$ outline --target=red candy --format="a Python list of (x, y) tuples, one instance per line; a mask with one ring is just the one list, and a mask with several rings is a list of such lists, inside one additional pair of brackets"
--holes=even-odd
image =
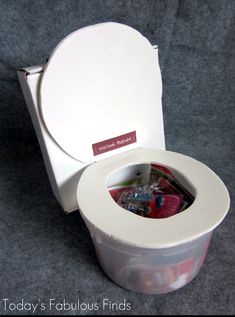
[(173, 216), (189, 207), (194, 198), (177, 180), (170, 170), (165, 167), (158, 164), (151, 164), (151, 170), (147, 184), (140, 185), (141, 181), (128, 186), (119, 186), (109, 190), (111, 197), (123, 208), (137, 215), (149, 218), (165, 218)]

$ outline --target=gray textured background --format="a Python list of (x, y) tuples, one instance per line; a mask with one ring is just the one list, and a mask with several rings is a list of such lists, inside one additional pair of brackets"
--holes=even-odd
[[(46, 302), (51, 298), (62, 299), (75, 302), (78, 297), (84, 302), (101, 302), (104, 297), (118, 303), (125, 298), (132, 306), (131, 314), (235, 314), (235, 254), (234, 205), (235, 116), (234, 105), (235, 91), (234, 87), (235, 73), (235, 1), (195, 1), (109, 0), (55, 1), (51, 0), (27, 1), (0, 0), (0, 156), (0, 308), (0, 313), (5, 314), (2, 304), (2, 298), (8, 298), (14, 302), (23, 298), (27, 301), (36, 303), (40, 299)], [(160, 49), (160, 61), (164, 85), (163, 104), (167, 149), (184, 153), (201, 161), (209, 166), (223, 179), (231, 194), (232, 204), (229, 214), (221, 225), (215, 231), (206, 261), (199, 275), (187, 286), (171, 294), (150, 296), (132, 293), (117, 286), (110, 281), (99, 268), (89, 234), (78, 212), (65, 216), (52, 193), (41, 156), (38, 144), (16, 75), (16, 70), (21, 67), (44, 63), (55, 46), (61, 39), (75, 29), (91, 24), (110, 20), (128, 24), (140, 31), (154, 44), (158, 44)], [(109, 314), (114, 312), (105, 310), (98, 313)], [(74, 314), (70, 311), (66, 314)]]

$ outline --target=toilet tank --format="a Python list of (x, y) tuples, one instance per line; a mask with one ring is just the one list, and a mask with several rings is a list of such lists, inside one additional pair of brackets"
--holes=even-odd
[[(120, 146), (113, 151), (112, 150), (102, 152), (102, 146), (104, 145), (102, 142), (93, 144), (93, 148), (94, 158), (92, 160), (82, 160), (71, 155), (58, 143), (48, 130), (43, 119), (40, 104), (40, 97), (41, 81), (46, 66), (34, 66), (20, 69), (18, 72), (18, 76), (26, 102), (37, 136), (49, 178), (54, 194), (64, 211), (68, 213), (78, 209), (76, 194), (77, 185), (80, 177), (86, 166), (97, 160), (115, 155), (139, 146), (144, 147), (156, 148), (164, 150), (165, 148), (165, 143), (162, 112), (161, 95), (161, 85), (155, 89), (160, 89), (160, 97), (156, 102), (156, 107), (157, 111), (153, 115), (157, 114), (157, 118), (156, 122), (158, 122), (157, 130), (153, 131), (153, 136), (141, 144), (133, 141), (125, 147)], [(151, 48), (154, 50), (156, 67), (158, 68), (160, 73), (158, 57), (158, 49), (156, 45)], [(128, 135), (126, 139), (135, 137), (131, 131), (132, 135)], [(97, 151), (101, 151), (101, 155), (97, 155)]]

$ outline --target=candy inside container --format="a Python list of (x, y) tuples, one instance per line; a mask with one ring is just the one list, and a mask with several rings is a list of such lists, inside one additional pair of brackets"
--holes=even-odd
[(108, 189), (112, 197), (116, 202), (120, 206), (128, 211), (140, 216), (150, 218), (165, 218), (173, 216), (178, 213), (183, 211), (193, 203), (194, 197), (177, 179), (173, 173), (167, 168), (158, 164), (151, 164), (148, 177), (141, 177), (141, 173), (137, 171), (136, 173), (137, 177), (129, 181), (129, 185), (119, 184)]
[[(160, 219), (168, 218), (176, 215), (182, 212), (190, 212), (188, 208), (192, 205), (197, 193), (193, 183), (185, 175), (173, 168), (153, 163), (142, 163), (138, 164), (126, 166), (117, 170), (108, 177), (107, 182), (107, 188), (114, 202), (122, 208), (123, 218), (124, 220), (124, 213), (128, 213), (129, 222), (133, 219), (134, 224), (138, 229), (137, 234), (141, 240), (142, 228), (146, 238), (149, 227), (156, 228), (156, 244), (146, 247), (111, 240), (109, 236), (102, 236), (102, 243), (94, 237), (94, 241), (100, 262), (106, 273), (118, 284), (128, 289), (147, 294), (161, 294), (171, 292), (189, 283), (198, 273), (203, 263), (211, 237), (211, 231), (195, 239), (193, 239), (183, 242), (175, 240), (175, 244), (168, 245), (168, 236), (175, 235), (176, 230), (180, 230), (174, 224), (174, 219), (167, 221), (160, 221)], [(186, 228), (188, 231), (187, 218), (182, 216), (186, 225), (182, 225), (180, 232)], [(166, 243), (159, 243), (161, 236), (166, 232)], [(180, 221), (180, 216), (175, 222), (177, 226)], [(132, 229), (130, 226), (130, 236)]]

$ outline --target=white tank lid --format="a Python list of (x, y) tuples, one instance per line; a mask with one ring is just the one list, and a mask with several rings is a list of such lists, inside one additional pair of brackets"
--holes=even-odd
[(157, 55), (149, 41), (137, 31), (128, 26), (117, 23), (109, 22), (80, 29), (67, 36), (56, 48), (49, 59), (42, 78), (40, 90), (40, 102), (41, 112), (45, 124), (52, 137), (65, 152), (77, 160), (90, 163), (138, 147), (165, 149), (161, 98), (162, 84)]

